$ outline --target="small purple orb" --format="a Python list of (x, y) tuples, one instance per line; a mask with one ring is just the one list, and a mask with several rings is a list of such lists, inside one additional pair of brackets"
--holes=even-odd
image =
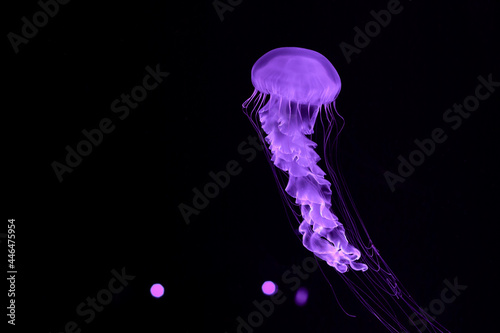
[(295, 296), (295, 302), (297, 306), (304, 306), (307, 302), (308, 296), (308, 292), (306, 288), (304, 287), (302, 287), (298, 289)]
[(151, 288), (150, 291), (153, 297), (159, 298), (163, 296), (164, 292), (164, 287), (160, 284), (156, 283), (158, 284), (154, 284)]
[(262, 285), (262, 290), (264, 294), (269, 295), (274, 295), (277, 290), (277, 286), (271, 281), (265, 281)]

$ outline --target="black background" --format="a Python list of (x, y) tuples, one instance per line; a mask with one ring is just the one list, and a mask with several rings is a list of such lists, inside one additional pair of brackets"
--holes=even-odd
[[(253, 93), (249, 72), (254, 62), (267, 51), (282, 46), (297, 46), (316, 50), (331, 60), (342, 80), (342, 90), (337, 100), (337, 109), (347, 121), (338, 147), (342, 170), (375, 245), (421, 307), (438, 298), (447, 278), (469, 286), (437, 319), (452, 332), (482, 332), (496, 329), (495, 306), (498, 275), (496, 255), (498, 214), (498, 89), (455, 132), (442, 119), (444, 111), (473, 94), (480, 75), (500, 81), (498, 42), (498, 4), (494, 1), (402, 1), (403, 10), (348, 63), (339, 46), (342, 41), (353, 45), (354, 27), (362, 28), (373, 19), (369, 12), (387, 8), (388, 1), (243, 1), (220, 20), (211, 1), (143, 1), (110, 3), (73, 1), (60, 7), (59, 13), (15, 54), (8, 39), (4, 37), (6, 75), (3, 125), (7, 152), (4, 156), (5, 215), (1, 232), (5, 232), (8, 218), (17, 219), (17, 328), (29, 327), (41, 332), (62, 332), (67, 321), (76, 321), (83, 332), (126, 331), (137, 329), (146, 332), (236, 332), (236, 318), (255, 310), (251, 301), (264, 299), (259, 286), (267, 279), (279, 282), (284, 271), (310, 255), (290, 228), (279, 193), (263, 153), (248, 163), (236, 147), (255, 133), (240, 106)], [(335, 274), (330, 275), (340, 303), (357, 318), (345, 316), (319, 270), (303, 283), (310, 291), (309, 305), (297, 309), (285, 287), (286, 301), (254, 332), (387, 332), (363, 307)], [(384, 178), (384, 171), (396, 172), (399, 154), (406, 157), (415, 147), (413, 140), (428, 138), (435, 127), (445, 128), (448, 139), (392, 193)], [(50, 165), (55, 161), (64, 162), (67, 144), (74, 148), (83, 137), (80, 131), (94, 129), (102, 118), (110, 118), (117, 127), (60, 183)], [(210, 179), (207, 173), (222, 171), (230, 160), (238, 161), (243, 169), (187, 226), (177, 206), (192, 203), (194, 187), (201, 189)], [(110, 107), (112, 101), (142, 82), (147, 65), (171, 73), (125, 120), (119, 120)], [(112, 270), (123, 268), (136, 278), (87, 325), (74, 308), (107, 286)], [(10, 32), (20, 33), (23, 15), (29, 18), (41, 8), (35, 1), (26, 1), (4, 8), (5, 36)], [(164, 297), (154, 300), (149, 294), (150, 285), (160, 281), (167, 289)]]

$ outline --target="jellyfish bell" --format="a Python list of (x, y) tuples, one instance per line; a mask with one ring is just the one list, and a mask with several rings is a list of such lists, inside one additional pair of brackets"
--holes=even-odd
[(283, 47), (269, 51), (256, 61), (252, 69), (251, 74), (252, 83), (257, 90), (265, 94), (276, 95), (294, 102), (301, 104), (321, 105), (329, 103), (335, 100), (339, 93), (341, 88), (341, 83), (339, 75), (328, 59), (321, 54), (315, 51), (303, 48), (295, 47)]
[[(269, 51), (257, 60), (253, 66), (251, 73), (251, 79), (257, 93), (271, 97), (267, 107), (274, 109), (277, 114), (270, 117), (276, 117), (281, 124), (280, 129), (283, 134), (289, 134), (298, 128), (302, 134), (308, 135), (313, 133), (314, 124), (321, 108), (330, 104), (336, 100), (341, 88), (341, 83), (339, 75), (329, 60), (318, 52), (303, 48), (295, 47), (283, 47)], [(266, 118), (267, 109), (263, 109), (261, 114)], [(270, 129), (264, 125), (264, 131)]]

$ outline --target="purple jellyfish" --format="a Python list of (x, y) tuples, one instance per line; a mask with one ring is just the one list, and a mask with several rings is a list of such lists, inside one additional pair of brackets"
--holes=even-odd
[[(284, 199), (298, 223), (303, 245), (316, 256), (335, 269), (366, 308), (377, 317), (390, 332), (400, 333), (409, 331), (398, 318), (405, 314), (412, 329), (420, 331), (414, 321), (431, 332), (449, 332), (416, 304), (375, 248), (356, 209), (336, 161), (336, 148), (338, 136), (343, 128), (344, 120), (336, 111), (335, 102), (341, 87), (340, 77), (330, 61), (318, 52), (298, 47), (284, 47), (272, 50), (260, 57), (252, 68), (251, 77), (255, 90), (249, 99), (243, 103), (243, 109), (258, 133), (261, 140), (270, 149), (264, 150)], [(313, 141), (314, 125), (318, 115), (322, 126), (324, 161), (328, 176), (318, 164), (321, 159), (314, 149), (318, 145)], [(333, 202), (336, 209), (332, 209), (332, 195), (336, 196)], [(324, 177), (330, 176), (332, 183)], [(349, 267), (353, 273), (348, 275)], [(355, 281), (350, 278), (354, 273)], [(363, 237), (359, 230), (365, 232)], [(333, 182), (334, 193), (331, 188)]]

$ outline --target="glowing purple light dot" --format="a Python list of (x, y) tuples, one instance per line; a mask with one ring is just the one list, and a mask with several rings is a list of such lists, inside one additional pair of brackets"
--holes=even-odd
[(159, 298), (163, 296), (164, 292), (164, 287), (160, 284), (157, 283), (152, 286), (150, 290), (153, 297)]
[(268, 295), (272, 295), (276, 292), (277, 288), (275, 284), (271, 281), (265, 281), (262, 285), (262, 290), (264, 294)]
[(304, 306), (307, 302), (308, 296), (308, 292), (306, 288), (304, 287), (302, 287), (298, 289), (295, 296), (295, 302), (297, 306)]

